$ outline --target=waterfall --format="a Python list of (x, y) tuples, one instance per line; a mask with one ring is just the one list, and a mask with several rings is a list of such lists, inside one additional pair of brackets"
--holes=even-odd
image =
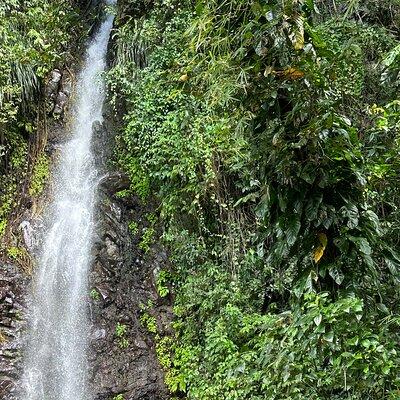
[(91, 398), (87, 385), (88, 366), (87, 353), (89, 330), (89, 319), (87, 313), (88, 281), (94, 226), (93, 220), (98, 176), (93, 160), (91, 146), (93, 121), (102, 121), (102, 107), (105, 95), (105, 88), (100, 76), (105, 67), (107, 46), (114, 17), (108, 16), (101, 26), (87, 50), (84, 64), (76, 85), (77, 93), (71, 125), (71, 138), (63, 147), (60, 154), (60, 160), (54, 176), (54, 196), (48, 210), (47, 225), (43, 240), (43, 244), (34, 278), (30, 302), (29, 321), (25, 359), (22, 379), (21, 400), (87, 400)]

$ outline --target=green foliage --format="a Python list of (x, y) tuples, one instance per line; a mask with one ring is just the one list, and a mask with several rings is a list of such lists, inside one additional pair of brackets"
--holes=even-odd
[(10, 247), (7, 249), (7, 253), (8, 257), (15, 261), (25, 254), (25, 250), (21, 248), (17, 247)]
[(146, 215), (146, 218), (149, 225), (143, 229), (143, 232), (141, 240), (138, 246), (138, 247), (146, 253), (150, 250), (150, 247), (154, 240), (155, 232), (156, 234), (155, 225), (157, 221), (157, 217), (153, 214), (151, 213)]
[[(202, 372), (189, 373), (191, 367), (195, 372), (199, 354), (185, 361), (185, 374), (187, 385), (192, 388), (194, 398), (206, 399), (226, 397), (231, 399), (256, 398), (267, 398), (275, 399), (288, 398), (293, 399), (348, 398), (357, 399), (378, 397), (383, 390), (388, 393), (398, 385), (397, 369), (398, 357), (395, 343), (381, 323), (387, 326), (383, 319), (363, 321), (363, 302), (355, 297), (344, 297), (338, 301), (332, 301), (327, 293), (306, 295), (304, 305), (289, 312), (263, 315), (244, 313), (237, 307), (227, 304), (213, 323), (206, 323), (206, 329)], [(390, 329), (397, 329), (398, 319), (390, 319)]]
[[(132, 189), (140, 193), (140, 184), (160, 200), (160, 215), (166, 228), (163, 237), (171, 252), (174, 291), (175, 337), (161, 341), (158, 352), (163, 367), (167, 369), (166, 382), (172, 392), (193, 399), (377, 399), (398, 397), (400, 362), (397, 352), (400, 256), (395, 252), (399, 237), (399, 136), (400, 106), (396, 99), (400, 63), (398, 38), (393, 34), (400, 16), (400, 4), (388, 2), (338, 2), (294, 1), (199, 0), (193, 4), (178, 0), (158, 1), (144, 9), (142, 2), (127, 1), (125, 10), (131, 18), (120, 19), (116, 35), (116, 64), (108, 76), (114, 107), (125, 110), (123, 131), (117, 139), (117, 159), (132, 180)], [(141, 242), (154, 234), (151, 222)], [(167, 278), (160, 274), (160, 296)], [(137, 47), (129, 53), (128, 46), (133, 39)]]
[(160, 270), (157, 276), (156, 283), (157, 291), (160, 297), (165, 297), (170, 293), (169, 284), (171, 280), (171, 276), (170, 272), (165, 270)]
[(40, 79), (46, 76), (55, 63), (61, 60), (67, 48), (73, 32), (78, 28), (78, 20), (70, 2), (63, 0), (48, 0), (44, 1), (32, 0), (21, 2), (6, 0), (0, 6), (0, 34), (2, 38), (2, 47), (0, 51), (2, 62), (0, 70), (0, 123), (6, 123), (17, 118), (19, 102), (23, 110), (29, 109), (37, 98), (38, 91), (40, 87)]
[(129, 221), (128, 227), (130, 231), (133, 236), (137, 235), (138, 231), (138, 225), (136, 221), (131, 221), (130, 223)]
[(174, 344), (174, 340), (171, 336), (166, 336), (161, 338), (156, 335), (156, 351), (157, 357), (161, 365), (165, 372), (165, 382), (171, 393), (175, 393), (185, 391), (186, 387), (186, 384), (184, 375), (177, 372), (177, 369), (172, 367), (176, 366), (177, 357), (173, 357), (173, 352), (175, 348)]
[(118, 344), (121, 349), (125, 349), (129, 347), (129, 342), (127, 338), (123, 337), (118, 340)]
[(127, 332), (127, 326), (118, 322), (116, 326), (115, 333), (118, 338), (120, 338), (124, 336)]
[(7, 225), (7, 220), (5, 219), (1, 219), (0, 222), (0, 239), (1, 237), (4, 233), (6, 229)]
[(142, 238), (138, 246), (139, 248), (145, 252), (148, 252), (150, 248), (151, 243), (152, 244), (155, 231), (153, 227), (146, 227), (145, 229), (144, 227)]
[(142, 324), (147, 330), (149, 332), (153, 334), (156, 334), (157, 332), (157, 327), (156, 318), (146, 311), (143, 311), (140, 317), (140, 321)]
[(28, 161), (28, 147), (25, 140), (18, 130), (14, 129), (7, 132), (6, 139), (3, 146), (0, 145), (0, 170), (4, 171), (0, 176), (0, 238), (4, 233), (7, 226), (9, 216), (11, 212), (17, 205), (17, 198), (19, 186), (27, 171)]
[(118, 394), (118, 395), (113, 397), (113, 400), (124, 400), (124, 396), (122, 394)]
[[(36, 166), (29, 165), (29, 157), (34, 161), (36, 154), (28, 154), (28, 142), (33, 144), (35, 136), (42, 133), (38, 131), (37, 120), (45, 118), (40, 111), (43, 107), (43, 88), (49, 72), (56, 66), (60, 67), (68, 56), (71, 44), (81, 31), (82, 26), (75, 7), (78, 1), (62, 0), (31, 0), (25, 1), (3, 0), (0, 5), (0, 34), (1, 40), (0, 57), (1, 61), (0, 66), (0, 237), (4, 234), (9, 221), (11, 212), (17, 210), (18, 202), (24, 184), (28, 183), (27, 187), (30, 196), (37, 196), (42, 191), (48, 169), (46, 157), (43, 153), (39, 158)], [(28, 181), (27, 172), (32, 170), (34, 168), (31, 185)]]
[(164, 369), (168, 371), (171, 367), (172, 365), (172, 361), (170, 349), (171, 349), (173, 343), (173, 339), (168, 336), (166, 336), (162, 338), (158, 337), (156, 339), (156, 351), (157, 357), (161, 365)]
[(129, 190), (122, 190), (118, 192), (117, 191), (116, 196), (118, 198), (122, 198), (120, 199), (126, 198), (129, 194)]
[(31, 178), (29, 192), (30, 196), (38, 196), (43, 192), (45, 184), (49, 176), (49, 160), (46, 154), (41, 154), (36, 162), (33, 170), (33, 174)]
[(100, 294), (94, 287), (90, 292), (90, 298), (95, 301), (98, 301), (100, 298)]
[(116, 325), (115, 330), (115, 334), (118, 340), (117, 339), (118, 346), (122, 349), (129, 347), (129, 342), (126, 336), (128, 329), (127, 325), (126, 325), (119, 322)]

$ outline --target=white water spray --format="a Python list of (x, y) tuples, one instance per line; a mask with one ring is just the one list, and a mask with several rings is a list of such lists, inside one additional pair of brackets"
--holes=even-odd
[(102, 120), (102, 107), (104, 100), (104, 84), (99, 76), (104, 69), (108, 41), (113, 20), (113, 16), (108, 16), (88, 48), (83, 69), (80, 74), (77, 85), (77, 96), (72, 126), (72, 138), (62, 149), (58, 168), (54, 178), (54, 198), (49, 211), (49, 218), (37, 271), (35, 275), (30, 306), (28, 340), (22, 382), (21, 400), (89, 400), (91, 396), (87, 387), (88, 364), (87, 353), (89, 326), (87, 311), (88, 279), (93, 233), (93, 219), (98, 177), (94, 164), (91, 148), (92, 130), (93, 121)]

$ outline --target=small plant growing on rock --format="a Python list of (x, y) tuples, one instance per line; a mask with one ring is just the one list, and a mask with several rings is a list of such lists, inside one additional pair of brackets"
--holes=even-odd
[(161, 366), (166, 370), (169, 370), (172, 366), (172, 358), (171, 349), (173, 345), (173, 338), (169, 336), (167, 336), (160, 338), (157, 334), (156, 341), (156, 354)]
[(157, 291), (160, 297), (166, 297), (170, 292), (170, 291), (167, 285), (171, 277), (169, 272), (165, 270), (161, 270), (158, 274), (156, 282)]
[(154, 226), (157, 221), (157, 216), (153, 213), (148, 213), (147, 215), (146, 213), (146, 218), (148, 222), (149, 222), (151, 226)]
[(113, 397), (113, 399), (111, 400), (124, 400), (124, 398), (122, 394), (118, 394), (117, 396)]
[(138, 225), (136, 221), (131, 221), (130, 223), (129, 221), (128, 227), (133, 236), (135, 236), (138, 232)]
[(122, 337), (126, 334), (127, 330), (127, 326), (118, 322), (116, 326), (116, 336), (120, 338), (121, 337)]
[(141, 240), (138, 247), (146, 253), (149, 251), (151, 243), (152, 243), (155, 231), (153, 227), (146, 227), (148, 228), (144, 228), (144, 232)]
[(118, 322), (116, 326), (115, 333), (118, 339), (118, 344), (120, 348), (126, 348), (129, 346), (129, 342), (127, 338), (125, 336), (127, 332), (127, 326)]
[(125, 337), (118, 339), (118, 344), (120, 348), (124, 349), (128, 347), (129, 345), (129, 341)]
[(12, 246), (14, 247), (9, 247), (7, 250), (7, 254), (10, 259), (14, 260), (18, 260), (24, 253), (23, 249), (19, 248), (20, 247), (16, 247)]
[(139, 244), (139, 248), (145, 252), (146, 253), (148, 252), (153, 241), (155, 233), (155, 225), (157, 221), (157, 216), (153, 213), (149, 213), (145, 216), (149, 224), (149, 226), (143, 229), (143, 233), (142, 238)]
[(157, 333), (157, 327), (156, 318), (148, 313), (149, 312), (145, 312), (141, 315), (140, 320), (140, 321), (145, 328), (146, 328), (148, 332), (155, 334)]
[(2, 236), (6, 229), (7, 225), (7, 220), (5, 219), (0, 219), (0, 237)]
[(41, 194), (44, 190), (45, 184), (49, 175), (49, 161), (48, 157), (43, 153), (38, 159), (34, 167), (33, 174), (31, 178), (31, 181), (29, 189), (29, 194), (32, 196), (37, 196)]
[(94, 301), (98, 301), (100, 298), (100, 293), (94, 288), (93, 288), (90, 293), (91, 300), (92, 298)]

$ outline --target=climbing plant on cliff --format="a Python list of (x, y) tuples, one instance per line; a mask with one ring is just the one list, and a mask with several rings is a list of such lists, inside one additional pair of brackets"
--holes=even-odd
[(164, 238), (171, 251), (175, 293), (175, 340), (171, 343), (172, 361), (168, 363), (166, 381), (173, 393), (185, 393), (189, 399), (366, 399), (397, 398), (400, 389), (398, 344), (399, 256), (396, 251), (398, 232), (398, 136), (399, 112), (396, 81), (399, 71), (399, 41), (395, 27), (400, 15), (400, 4), (395, 1), (384, 4), (373, 1), (362, 2), (297, 0), (273, 1), (237, 0), (199, 0), (193, 3), (176, 0), (157, 0), (151, 3), (125, 0), (121, 3), (122, 10), (115, 36), (115, 64), (108, 75), (115, 110), (124, 110), (122, 131), (117, 140), (117, 160), (131, 178), (131, 190), (144, 201), (148, 195), (157, 196), (165, 226)]

